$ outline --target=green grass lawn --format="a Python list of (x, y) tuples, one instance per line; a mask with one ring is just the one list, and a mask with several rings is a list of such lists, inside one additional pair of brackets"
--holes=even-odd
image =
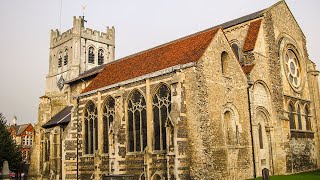
[[(320, 180), (320, 170), (317, 170), (313, 171), (301, 173), (289, 175), (280, 175), (272, 176), (271, 175), (270, 180)], [(255, 178), (255, 180), (260, 180), (262, 179), (260, 176), (259, 178)]]

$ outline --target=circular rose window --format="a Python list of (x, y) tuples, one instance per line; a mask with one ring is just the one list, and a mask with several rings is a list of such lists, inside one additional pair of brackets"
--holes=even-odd
[(286, 52), (285, 57), (285, 63), (287, 76), (290, 83), (294, 88), (298, 88), (300, 86), (301, 82), (301, 72), (299, 62), (297, 57), (294, 51), (290, 49), (289, 48)]

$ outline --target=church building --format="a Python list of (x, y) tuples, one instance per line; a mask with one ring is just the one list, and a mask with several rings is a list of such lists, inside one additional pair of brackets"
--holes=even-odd
[(46, 80), (46, 92), (40, 99), (38, 123), (35, 127), (34, 145), (29, 173), (34, 179), (146, 179), (154, 180), (173, 179), (246, 179), (261, 176), (262, 169), (267, 168), (271, 175), (288, 174), (316, 169), (320, 167), (319, 143), (319, 94), (318, 73), (314, 62), (309, 59), (306, 44), (306, 38), (287, 5), (285, 1), (280, 1), (270, 7), (265, 9), (138, 53), (115, 60), (115, 28), (107, 28), (106, 32), (100, 32), (84, 27), (84, 17), (74, 17), (73, 27), (66, 32), (52, 31), (50, 41), (49, 70)]

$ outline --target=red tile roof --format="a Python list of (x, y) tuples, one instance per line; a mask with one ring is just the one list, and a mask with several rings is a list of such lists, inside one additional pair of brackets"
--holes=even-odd
[(132, 55), (118, 60), (106, 65), (102, 72), (98, 74), (94, 80), (86, 87), (82, 93), (88, 92), (94, 90), (110, 85), (144, 75), (157, 71), (165, 69), (173, 66), (181, 64), (185, 64), (198, 61), (209, 45), (216, 33), (220, 28), (211, 28), (183, 38), (179, 39), (157, 47)]
[(255, 65), (256, 64), (246, 64), (248, 65), (243, 65), (242, 68), (243, 72), (246, 74), (250, 73)]
[(258, 20), (250, 23), (250, 24), (245, 41), (243, 48), (244, 53), (245, 52), (248, 51), (252, 51), (254, 49), (255, 45), (258, 35), (261, 24), (261, 19)]

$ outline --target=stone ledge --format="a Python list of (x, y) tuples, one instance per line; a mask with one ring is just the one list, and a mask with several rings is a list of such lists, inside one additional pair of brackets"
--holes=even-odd
[(304, 138), (309, 138), (313, 139), (314, 137), (314, 132), (308, 131), (294, 130), (290, 130), (291, 134), (291, 138), (299, 139)]

